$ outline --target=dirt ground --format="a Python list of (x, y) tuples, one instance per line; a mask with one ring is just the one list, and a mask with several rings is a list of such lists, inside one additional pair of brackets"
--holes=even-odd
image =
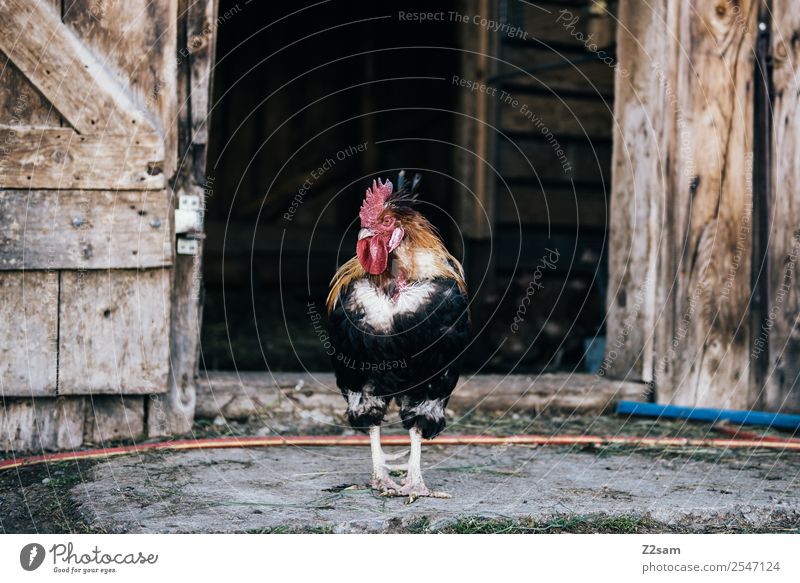
[[(400, 498), (382, 498), (366, 488), (370, 467), (368, 447), (263, 448), (149, 453), (88, 462), (67, 462), (0, 472), (0, 526), (3, 532), (606, 532), (800, 532), (800, 453), (778, 451), (683, 448), (663, 449), (616, 447), (441, 447), (432, 442), (423, 449), (423, 471), (430, 486), (453, 494), (450, 500), (421, 499), (411, 504)], [(611, 415), (530, 418), (520, 414), (499, 416), (475, 415), (454, 420), (449, 432), (486, 434), (545, 433), (717, 436), (708, 425), (626, 419)], [(240, 424), (197, 423), (195, 436), (266, 433), (257, 420)]]

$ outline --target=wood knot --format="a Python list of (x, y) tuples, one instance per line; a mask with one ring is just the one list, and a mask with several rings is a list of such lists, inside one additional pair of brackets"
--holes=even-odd
[(777, 45), (775, 51), (775, 56), (776, 60), (783, 61), (787, 59), (788, 53), (787, 47), (785, 42), (781, 41)]
[(695, 176), (692, 180), (690, 184), (690, 193), (693, 198), (695, 196), (698, 189), (701, 181), (700, 176)]
[(204, 33), (202, 34), (196, 34), (189, 40), (188, 47), (190, 52), (194, 54), (204, 49), (208, 46), (208, 35)]
[(60, 150), (54, 151), (51, 157), (53, 161), (59, 164), (63, 164), (71, 158), (68, 153)]

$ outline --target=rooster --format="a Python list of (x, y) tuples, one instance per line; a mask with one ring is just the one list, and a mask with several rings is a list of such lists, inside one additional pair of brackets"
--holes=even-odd
[[(330, 335), (335, 351), (331, 358), (338, 385), (347, 403), (347, 419), (354, 428), (369, 433), (373, 466), (370, 486), (384, 496), (408, 496), (411, 501), (421, 496), (449, 498), (448, 494), (431, 490), (424, 483), (421, 471), (421, 440), (437, 436), (445, 428), (445, 408), (458, 380), (461, 357), (468, 344), (469, 322), (467, 295), (462, 265), (446, 248), (432, 224), (413, 207), (418, 199), (419, 174), (410, 182), (401, 171), (396, 192), (390, 181), (373, 181), (360, 210), (360, 225), (355, 256), (341, 266), (333, 277), (327, 302)], [(389, 461), (404, 456), (406, 452), (390, 456), (382, 450), (380, 438), (381, 425), (392, 400), (397, 403), (403, 425), (410, 433), (410, 451), (407, 465), (389, 465)], [(406, 477), (398, 485), (390, 475), (390, 469), (407, 469)]]

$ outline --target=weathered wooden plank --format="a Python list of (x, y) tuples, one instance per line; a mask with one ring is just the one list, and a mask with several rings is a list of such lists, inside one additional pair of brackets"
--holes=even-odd
[(756, 388), (750, 384), (750, 348), (751, 332), (749, 306), (751, 293), (753, 98), (754, 77), (753, 54), (756, 35), (755, 0), (742, 0), (736, 6), (695, 1), (682, 4), (676, 37), (682, 48), (674, 77), (668, 77), (675, 88), (675, 133), (670, 139), (665, 226), (660, 253), (659, 287), (664, 309), (656, 325), (656, 352), (655, 375), (658, 402), (682, 405), (748, 409), (755, 404)]
[[(171, 318), (168, 330), (170, 351), (168, 383), (166, 394), (152, 394), (147, 400), (148, 420), (147, 429), (149, 437), (176, 435), (190, 432), (194, 420), (196, 381), (198, 362), (201, 318), (201, 307), (200, 303), (202, 256), (200, 249), (197, 255), (176, 255), (173, 271), (173, 292), (171, 298)], [(190, 187), (177, 194), (200, 194), (202, 200), (202, 190)]]
[[(454, 152), (457, 180), (473, 191), (458, 197), (457, 218), (461, 231), (466, 239), (480, 245), (487, 240), (492, 230), (494, 177), (489, 175), (487, 163), (490, 159), (492, 133), (489, 126), (494, 125), (496, 105), (485, 92), (462, 90), (457, 93), (457, 110), (462, 114), (457, 127), (458, 138), (457, 143), (462, 147)], [(463, 77), (479, 83), (486, 83), (498, 64), (487, 55), (496, 54), (497, 38), (493, 38), (484, 27), (475, 29), (463, 25), (459, 30), (459, 44), (465, 49), (461, 56), (461, 69)], [(457, 7), (461, 14), (485, 14), (488, 18), (497, 7), (490, 7), (488, 0), (459, 0)], [(471, 259), (480, 259), (476, 252)]]
[(533, 139), (515, 139), (514, 146), (506, 140), (500, 140), (498, 157), (500, 174), (507, 179), (523, 179), (553, 181), (587, 183), (592, 182), (597, 184), (598, 188), (610, 188), (611, 142), (607, 141), (585, 139), (581, 140), (561, 140), (557, 143), (551, 143), (541, 138), (538, 132), (531, 135)]
[(60, 127), (61, 117), (57, 110), (48, 102), (37, 88), (31, 84), (10, 60), (0, 53), (0, 93), (0, 125), (19, 126), (43, 126)]
[[(213, 72), (214, 52), (216, 45), (217, 19), (218, 4), (216, 0), (189, 1), (186, 10), (186, 31), (190, 86), (191, 143), (204, 145), (208, 143), (208, 119), (210, 114), (209, 103), (211, 92), (211, 80)], [(204, 167), (197, 169), (203, 171)]]
[[(526, 42), (541, 44), (558, 49), (570, 49), (578, 51), (586, 51), (589, 45), (595, 50), (606, 48), (613, 43), (613, 36), (609, 34), (600, 34), (600, 29), (595, 21), (599, 19), (608, 21), (610, 17), (592, 13), (589, 9), (593, 3), (587, 1), (583, 6), (573, 3), (567, 4), (556, 2), (519, 2), (515, 1), (506, 3), (511, 25), (517, 27), (521, 31), (509, 30), (499, 33), (521, 43)], [(605, 29), (612, 28), (610, 21)]]
[(175, 173), (177, 152), (177, 110), (176, 85), (178, 80), (176, 72), (177, 46), (177, 0), (127, 0), (123, 2), (99, 2), (95, 0), (64, 0), (63, 20), (66, 27), (74, 33), (89, 50), (103, 57), (106, 67), (113, 69), (130, 89), (136, 107), (154, 118), (164, 141), (164, 155), (160, 171), (168, 178)]
[(591, 228), (604, 231), (608, 223), (608, 196), (599, 191), (582, 192), (578, 194), (570, 188), (546, 188), (514, 186), (511, 194), (500, 188), (497, 193), (496, 210), (498, 223), (509, 225), (521, 224), (527, 227), (536, 226)]
[[(486, 411), (500, 410), (505, 411), (602, 411), (619, 399), (641, 400), (647, 389), (645, 384), (611, 380), (588, 374), (549, 374), (537, 376), (513, 375), (478, 375), (461, 379), (448, 404), (450, 410), (461, 413), (473, 410)], [(219, 415), (227, 419), (243, 419), (265, 413), (274, 416), (311, 414), (341, 416), (345, 409), (345, 404), (332, 373), (293, 374), (289, 373), (237, 373), (213, 372), (198, 385), (197, 418), (213, 418)]]
[(522, 229), (499, 229), (493, 241), (493, 252), (497, 254), (497, 270), (511, 274), (523, 270), (535, 270), (541, 259), (549, 254), (548, 249), (558, 251), (561, 259), (555, 267), (555, 272), (571, 272), (574, 277), (583, 274), (596, 274), (605, 246), (604, 233), (582, 229), (554, 229), (550, 232), (538, 226), (523, 225)]
[[(582, 56), (564, 55), (541, 48), (507, 45), (502, 48), (502, 59), (498, 66), (498, 75), (514, 73), (513, 77), (506, 77), (502, 81), (527, 86), (542, 91), (546, 91), (593, 94), (599, 98), (603, 96), (612, 96), (614, 89), (614, 69), (611, 65), (616, 61), (605, 62), (596, 56), (591, 60), (586, 60), (592, 53)], [(519, 69), (535, 69), (539, 69), (528, 74), (522, 73)]]
[(44, 450), (56, 450), (73, 449), (82, 446), (84, 419), (84, 398), (36, 398), (34, 399), (4, 399), (0, 408), (0, 450), (13, 452), (19, 454), (40, 452)]
[[(41, 93), (19, 70), (7, 56), (0, 52), (0, 126), (20, 127), (31, 126), (41, 126), (60, 127), (62, 123), (61, 115), (47, 100)], [(13, 172), (9, 158), (13, 151), (9, 144), (4, 140), (0, 140), (0, 186), (5, 182), (5, 177), (9, 172)], [(55, 6), (60, 7), (60, 0), (48, 0)]]
[(0, 126), (0, 141), (6, 153), (0, 178), (0, 189), (26, 188), (103, 189), (159, 189), (165, 187), (165, 177), (161, 169), (163, 157), (163, 139), (152, 134), (111, 135), (106, 133), (79, 135), (69, 128), (45, 128)]
[[(455, 196), (455, 218), (461, 235), (454, 242), (462, 247), (451, 249), (456, 255), (463, 258), (468, 288), (472, 290), (472, 300), (480, 305), (495, 287), (495, 255), (491, 250), (495, 222), (494, 209), (495, 176), (492, 168), (495, 137), (497, 123), (497, 101), (481, 91), (473, 92), (463, 88), (457, 92), (456, 109), (459, 115), (455, 130), (458, 147), (454, 149), (454, 173), (459, 189)], [(497, 55), (500, 37), (490, 33), (487, 28), (464, 25), (458, 27), (458, 44), (463, 50), (460, 55), (460, 74), (466, 79), (486, 84), (496, 70), (498, 62), (489, 55)], [(479, 14), (490, 19), (498, 19), (499, 3), (488, 0), (458, 0), (456, 10), (462, 14)], [(484, 324), (479, 313), (473, 313), (473, 323), (479, 328)]]
[(59, 12), (47, 2), (24, 0), (0, 0), (0, 48), (68, 121), (82, 135), (98, 131), (126, 134), (136, 130), (142, 133), (158, 133), (157, 124), (147, 113), (136, 106), (124, 86), (78, 37), (62, 24)]
[[(47, 100), (41, 93), (1, 51), (0, 60), (2, 64), (0, 68), (0, 125), (10, 125), (14, 126), (25, 125), (48, 126), (59, 127), (62, 123), (61, 115)], [(55, 8), (60, 9), (61, 0), (46, 0)], [(0, 156), (4, 156), (2, 144), (0, 146)], [(0, 157), (0, 164), (2, 164), (2, 157)]]
[(58, 273), (54, 271), (38, 271), (34, 272), (0, 272), (0, 352), (0, 395), (7, 396), (33, 396), (52, 395), (56, 394), (57, 355)]
[(753, 331), (755, 336), (754, 353), (758, 358), (769, 358), (764, 389), (766, 408), (777, 411), (800, 411), (800, 284), (798, 280), (800, 249), (800, 131), (798, 116), (800, 101), (797, 88), (800, 83), (800, 46), (796, 41), (800, 25), (800, 13), (795, 2), (788, 0), (774, 0), (771, 8), (774, 100), (772, 104), (774, 136), (772, 177), (773, 192), (769, 194), (768, 223), (768, 282), (766, 318), (759, 329)]
[(136, 440), (142, 437), (144, 431), (145, 413), (144, 397), (138, 396), (110, 395), (95, 395), (85, 399), (86, 404), (84, 434), (84, 443), (105, 446), (109, 441), (124, 440)]
[(519, 102), (516, 106), (506, 102), (500, 103), (500, 128), (505, 131), (536, 133), (551, 141), (561, 136), (582, 137), (586, 139), (595, 138), (610, 138), (612, 129), (612, 110), (603, 101), (591, 98), (576, 97), (559, 98), (549, 93), (523, 95), (510, 92), (511, 97)]
[(667, 2), (660, 0), (646, 8), (634, 0), (622, 0), (618, 9), (617, 45), (619, 57), (614, 100), (614, 135), (612, 161), (612, 186), (610, 206), (609, 279), (606, 355), (602, 372), (612, 377), (651, 382), (653, 377), (654, 342), (653, 333), (657, 317), (656, 280), (664, 190), (669, 129), (672, 112), (665, 93), (675, 91), (674, 80), (668, 76), (673, 67), (672, 36), (664, 31), (673, 28), (675, 15)]
[[(178, 194), (194, 194), (199, 196), (203, 207), (207, 196), (213, 193), (213, 183), (209, 184), (205, 175), (207, 130), (209, 112), (208, 105), (211, 88), (210, 80), (216, 42), (215, 23), (218, 6), (216, 0), (181, 0), (179, 7), (181, 37), (188, 44), (180, 52), (187, 57), (179, 61), (179, 102), (189, 105), (180, 109), (179, 148), (183, 162), (178, 173)], [(161, 395), (151, 395), (147, 401), (148, 420), (147, 429), (149, 437), (183, 434), (191, 430), (195, 414), (201, 311), (200, 301), (203, 248), (201, 240), (197, 255), (176, 257), (174, 271), (170, 337), (170, 364), (168, 393)], [(191, 95), (184, 94), (187, 87)]]
[(171, 203), (167, 191), (14, 191), (4, 191), (0, 196), (0, 270), (145, 268), (170, 265), (172, 261), (172, 237), (170, 231)]
[(62, 271), (59, 313), (59, 394), (141, 394), (166, 392), (169, 354), (169, 329), (171, 269), (151, 269), (145, 270)]

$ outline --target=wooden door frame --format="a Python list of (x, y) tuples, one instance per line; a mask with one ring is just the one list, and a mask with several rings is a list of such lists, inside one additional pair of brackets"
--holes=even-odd
[[(210, 104), (213, 93), (213, 74), (216, 43), (216, 28), (219, 0), (179, 0), (178, 44), (186, 49), (178, 61), (179, 126), (182, 130), (178, 137), (178, 150), (181, 154), (173, 187), (176, 201), (183, 195), (197, 196), (201, 205), (200, 213), (205, 213), (205, 200), (209, 195), (210, 181), (206, 174), (206, 163), (211, 110)], [(176, 255), (173, 270), (173, 280), (170, 340), (170, 374), (167, 394), (151, 394), (147, 403), (147, 429), (149, 438), (188, 433), (194, 422), (198, 383), (203, 382), (200, 376), (199, 357), (202, 317), (202, 297), (201, 280), (203, 251), (202, 244), (203, 237), (200, 233), (197, 237), (197, 251), (195, 255)]]

